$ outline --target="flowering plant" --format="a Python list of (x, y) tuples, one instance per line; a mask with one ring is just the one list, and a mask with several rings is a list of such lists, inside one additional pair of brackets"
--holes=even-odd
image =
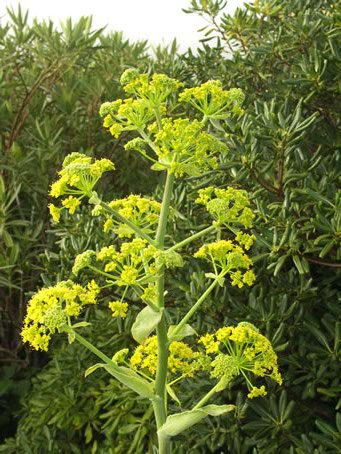
[[(238, 375), (245, 379), (250, 398), (266, 394), (265, 386), (256, 387), (252, 377), (268, 377), (278, 383), (282, 381), (277, 364), (277, 357), (269, 341), (250, 323), (242, 322), (235, 326), (220, 327), (216, 332), (202, 335), (195, 343), (197, 333), (189, 323), (210, 293), (217, 287), (227, 285), (242, 287), (252, 285), (255, 279), (252, 269), (253, 262), (248, 253), (256, 237), (249, 232), (254, 218), (247, 193), (241, 189), (209, 187), (199, 190), (196, 202), (203, 205), (212, 218), (212, 224), (174, 245), (166, 234), (174, 183), (185, 175), (195, 177), (217, 167), (220, 155), (228, 152), (227, 146), (210, 132), (210, 123), (234, 115), (242, 115), (243, 93), (238, 89), (224, 90), (219, 81), (210, 81), (195, 88), (183, 89), (181, 83), (162, 74), (155, 74), (151, 77), (129, 69), (120, 77), (123, 88), (131, 96), (127, 99), (104, 103), (100, 110), (105, 126), (116, 139), (125, 131), (135, 131), (136, 136), (125, 145), (126, 150), (135, 150), (152, 163), (152, 169), (166, 174), (163, 197), (161, 202), (137, 195), (105, 202), (94, 189), (102, 174), (115, 168), (114, 164), (106, 159), (95, 160), (81, 153), (72, 153), (65, 158), (58, 180), (52, 184), (50, 195), (62, 201), (59, 205), (51, 204), (49, 208), (54, 222), (59, 222), (64, 209), (74, 213), (85, 197), (93, 207), (92, 215), (99, 217), (108, 245), (98, 250), (86, 250), (75, 258), (72, 271), (75, 278), (86, 270), (94, 276), (84, 287), (71, 280), (60, 282), (53, 287), (42, 289), (30, 299), (21, 337), (36, 349), (47, 350), (51, 336), (57, 332), (68, 334), (69, 342), (78, 341), (103, 361), (92, 366), (86, 372), (86, 376), (101, 367), (140, 396), (152, 402), (158, 431), (159, 453), (170, 452), (170, 439), (208, 416), (218, 416), (233, 410), (235, 406), (206, 404), (216, 393), (224, 391)], [(95, 305), (101, 290), (113, 288), (122, 296), (107, 303), (113, 317), (124, 318), (129, 310), (129, 295), (139, 299), (141, 310), (137, 315), (131, 331), (133, 339), (139, 344), (131, 351), (124, 349), (114, 352), (112, 359), (87, 341), (78, 331), (89, 322), (73, 323), (73, 317), (77, 317), (86, 305)], [(173, 324), (167, 307), (165, 280), (169, 269), (185, 266), (180, 250), (190, 243), (215, 233), (216, 241), (202, 244), (193, 256), (208, 263), (209, 271), (205, 275), (209, 283), (205, 291), (178, 323)], [(189, 409), (168, 415), (168, 396), (180, 405), (176, 390), (183, 380), (193, 380), (200, 374), (206, 374), (214, 381), (211, 390)], [(191, 120), (183, 114), (186, 102), (197, 110), (197, 116)]]

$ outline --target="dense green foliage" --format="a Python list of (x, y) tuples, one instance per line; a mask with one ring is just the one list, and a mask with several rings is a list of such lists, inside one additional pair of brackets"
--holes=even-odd
[[(103, 30), (93, 31), (91, 27), (91, 18), (82, 18), (75, 25), (69, 20), (58, 30), (52, 22), (29, 25), (27, 13), (23, 13), (19, 8), (18, 12), (8, 11), (9, 24), (0, 26), (0, 125), (0, 300), (0, 358), (4, 366), (1, 405), (12, 407), (25, 387), (13, 386), (13, 382), (18, 383), (29, 364), (35, 363), (40, 360), (23, 347), (18, 335), (25, 309), (26, 293), (41, 285), (40, 275), (44, 269), (42, 262), (45, 248), (53, 252), (55, 239), (49, 236), (48, 228), (49, 224), (47, 192), (56, 171), (66, 154), (73, 150), (82, 150), (90, 154), (114, 156), (115, 161), (122, 161), (122, 168), (126, 167), (128, 162), (132, 172), (116, 172), (114, 186), (112, 180), (107, 183), (120, 193), (130, 191), (133, 184), (137, 191), (148, 184), (141, 162), (122, 154), (117, 155), (117, 145), (106, 140), (97, 113), (100, 105), (109, 92), (112, 97), (121, 96), (121, 91), (117, 79), (125, 67), (133, 65), (146, 67), (149, 63), (146, 41), (132, 44), (125, 40), (120, 33), (105, 34)], [(9, 411), (1, 411), (1, 424), (7, 425)], [(131, 179), (132, 173), (139, 178)], [(0, 430), (5, 435), (7, 430)]]
[[(340, 134), (341, 7), (331, 0), (295, 0), (259, 2), (235, 12), (233, 16), (217, 13), (224, 8), (223, 1), (192, 1), (191, 11), (205, 16), (213, 24), (206, 29), (205, 42), (195, 55), (191, 51), (182, 57), (159, 50), (155, 65), (189, 85), (220, 78), (226, 87), (241, 87), (246, 94), (245, 113), (241, 121), (229, 120), (211, 125), (218, 137), (225, 137), (230, 153), (219, 169), (199, 179), (187, 178), (175, 192), (173, 202), (175, 235), (182, 237), (194, 232), (193, 226), (207, 223), (204, 212), (192, 205), (198, 189), (212, 183), (246, 188), (253, 196), (253, 207), (257, 216), (254, 233), (257, 237), (256, 282), (251, 291), (235, 291), (228, 286), (218, 300), (213, 293), (205, 305), (198, 323), (201, 331), (214, 329), (217, 323), (247, 320), (257, 325), (272, 341), (278, 353), (284, 378), (283, 390), (269, 397), (245, 404), (245, 395), (235, 386), (226, 400), (237, 397), (237, 414), (201, 424), (174, 443), (174, 452), (190, 452), (277, 453), (340, 453), (341, 434), (340, 393), (341, 312), (339, 291), (341, 249)], [(3, 210), (1, 248), (3, 271), (7, 312), (19, 324), (26, 291), (34, 289), (40, 272), (44, 269), (44, 281), (56, 282), (55, 269), (61, 278), (70, 271), (72, 257), (91, 245), (97, 225), (81, 216), (46, 235), (46, 191), (56, 166), (67, 151), (93, 149), (116, 161), (122, 158), (110, 148), (110, 143), (120, 150), (121, 146), (103, 134), (97, 114), (99, 103), (103, 98), (120, 96), (112, 82), (125, 65), (147, 65), (143, 45), (132, 46), (116, 34), (101, 44), (112, 48), (112, 53), (100, 47), (104, 34), (82, 33), (65, 29), (61, 36), (40, 23), (29, 29), (16, 17), (11, 34), (1, 31), (0, 53), (9, 66), (3, 69), (0, 87), (8, 93), (1, 105), (0, 118), (5, 127), (1, 147), (1, 163), (4, 173)], [(148, 436), (149, 410), (147, 405), (134, 406), (135, 396), (102, 374), (83, 380), (83, 371), (89, 364), (89, 355), (78, 346), (56, 345), (52, 359), (34, 379), (32, 388), (23, 401), (23, 411), (16, 436), (1, 448), (3, 452), (47, 452), (65, 452), (66, 445), (75, 452), (130, 452), (147, 452), (152, 443)], [(181, 280), (173, 280), (174, 313), (180, 313), (200, 295), (203, 289), (203, 272), (192, 262)], [(117, 343), (125, 348), (127, 340), (121, 326), (99, 310), (89, 336), (110, 354)], [(142, 159), (133, 165), (129, 156), (129, 173), (116, 175), (114, 192), (149, 191), (136, 176), (143, 164)], [(68, 63), (58, 76), (43, 77), (61, 52)], [(1, 330), (5, 342), (13, 341), (5, 318)], [(32, 90), (28, 109), (20, 107)], [(197, 389), (187, 389), (187, 399), (197, 395)], [(3, 344), (12, 353), (19, 342), (14, 340), (14, 345)], [(68, 35), (69, 46), (57, 46)], [(49, 240), (48, 252), (37, 260)], [(59, 241), (60, 252), (54, 247), (52, 237)], [(14, 195), (10, 206), (4, 198)], [(34, 55), (39, 42), (42, 48)]]
[(314, 452), (340, 452), (340, 432), (340, 290), (338, 286), (341, 264), (340, 231), (341, 227), (340, 78), (341, 60), (340, 3), (332, 1), (294, 1), (281, 2), (256, 2), (245, 9), (237, 9), (233, 17), (226, 15), (216, 16), (223, 2), (192, 2), (192, 9), (207, 17), (211, 24), (205, 31), (211, 44), (218, 38), (215, 46), (205, 45), (197, 57), (190, 55), (186, 58), (196, 79), (222, 78), (227, 86), (238, 86), (246, 92), (246, 116), (237, 126), (231, 122), (216, 124), (217, 131), (237, 134), (238, 140), (229, 141), (231, 153), (225, 164), (226, 173), (221, 182), (245, 187), (254, 193), (254, 205), (258, 218), (255, 229), (259, 250), (258, 282), (246, 299), (244, 308), (229, 296), (224, 303), (233, 308), (236, 319), (248, 316), (251, 322), (262, 324), (281, 352), (288, 398), (294, 403), (277, 415), (270, 401), (252, 404), (254, 416), (244, 427), (245, 434), (240, 438), (261, 452)]

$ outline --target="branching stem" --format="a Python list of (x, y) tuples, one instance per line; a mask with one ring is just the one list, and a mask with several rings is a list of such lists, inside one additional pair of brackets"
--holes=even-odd
[(180, 332), (183, 327), (188, 321), (197, 311), (201, 305), (217, 285), (219, 281), (219, 278), (223, 276), (219, 275), (211, 284), (201, 296), (188, 312), (174, 329), (169, 339), (169, 343), (170, 342), (175, 339), (177, 334)]
[(100, 201), (100, 206), (106, 210), (106, 211), (112, 215), (119, 221), (125, 224), (131, 228), (138, 236), (144, 239), (150, 244), (155, 246), (155, 241), (141, 229), (128, 219), (123, 216), (115, 210), (111, 208), (108, 204), (102, 201)]

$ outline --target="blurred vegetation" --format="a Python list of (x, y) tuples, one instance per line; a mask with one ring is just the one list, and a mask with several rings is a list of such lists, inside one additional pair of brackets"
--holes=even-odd
[[(97, 113), (100, 102), (121, 96), (116, 79), (127, 66), (165, 72), (189, 85), (219, 78), (226, 88), (239, 87), (246, 91), (245, 115), (238, 121), (232, 119), (212, 123), (211, 128), (229, 144), (230, 154), (217, 170), (199, 178), (184, 179), (173, 194), (174, 232), (180, 239), (209, 221), (193, 202), (197, 189), (208, 184), (241, 186), (250, 192), (257, 217), (255, 257), (257, 282), (250, 292), (225, 288), (210, 296), (195, 327), (202, 333), (220, 324), (249, 320), (272, 340), (279, 355), (285, 386), (265, 398), (247, 402), (238, 384), (221, 398), (224, 402), (237, 401), (236, 414), (202, 423), (173, 442), (175, 453), (256, 453), (329, 454), (341, 452), (341, 291), (340, 287), (341, 251), (341, 111), (341, 3), (330, 0), (256, 1), (228, 15), (223, 0), (192, 0), (186, 12), (204, 16), (208, 22), (200, 49), (178, 56), (175, 42), (170, 48), (157, 48), (153, 59), (146, 54), (147, 43), (130, 44), (119, 34), (105, 35), (105, 31), (92, 31), (89, 18), (74, 24), (67, 22), (59, 32), (53, 24), (36, 23), (28, 27), (26, 14), (11, 12), (11, 25), (0, 27), (1, 91), (5, 94), (0, 101), (2, 182), (0, 186), (1, 356), (3, 363), (0, 400), (4, 436), (15, 435), (0, 447), (2, 453), (48, 453), (91, 453), (152, 452), (148, 403), (136, 402), (136, 396), (99, 372), (84, 380), (83, 373), (93, 359), (79, 346), (56, 342), (49, 361), (40, 372), (36, 372), (48, 358), (34, 357), (21, 345), (17, 334), (28, 293), (44, 282), (49, 283), (68, 275), (74, 255), (101, 242), (101, 234), (96, 222), (83, 215), (67, 218), (62, 227), (49, 227), (46, 207), (48, 187), (64, 154), (79, 150), (112, 158), (118, 165), (112, 181), (104, 182), (114, 193), (151, 192), (157, 179), (138, 156), (121, 154), (122, 145), (103, 133)], [(178, 315), (203, 292), (203, 273), (191, 260), (187, 250), (188, 266), (181, 277), (178, 273), (169, 279), (169, 301), (174, 301), (174, 316)], [(111, 320), (103, 309), (90, 314), (94, 323), (87, 333), (91, 340), (110, 354), (117, 344), (125, 348), (131, 341), (124, 327)], [(188, 388), (184, 404), (199, 392), (197, 388)], [(12, 431), (14, 414), (20, 415), (16, 435)], [(18, 398), (23, 395), (22, 404), (19, 411)], [(206, 388), (203, 380), (196, 386)], [(29, 377), (34, 374), (31, 387)]]

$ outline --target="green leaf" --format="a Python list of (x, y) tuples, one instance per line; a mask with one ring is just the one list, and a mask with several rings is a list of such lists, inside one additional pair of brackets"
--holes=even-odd
[(203, 419), (208, 416), (218, 416), (234, 410), (235, 406), (233, 405), (209, 405), (204, 407), (171, 415), (168, 417), (163, 425), (158, 431), (159, 436), (167, 438), (175, 436), (181, 433), (199, 422)]
[(180, 407), (181, 405), (181, 403), (174, 391), (171, 387), (171, 386), (167, 384), (166, 387), (167, 392), (173, 400), (177, 402)]
[(221, 392), (221, 391), (225, 390), (230, 383), (231, 382), (231, 378), (229, 377), (222, 377), (219, 381), (215, 387), (215, 391), (217, 392)]
[(162, 317), (162, 311), (156, 312), (148, 306), (143, 309), (137, 316), (131, 330), (133, 338), (140, 343), (144, 342), (145, 340), (156, 327), (159, 323)]
[(75, 333), (73, 331), (69, 331), (71, 332), (68, 332), (68, 340), (69, 344), (72, 344), (74, 342), (75, 338)]
[(185, 173), (186, 173), (191, 177), (197, 177), (201, 175), (201, 172), (196, 165), (192, 164), (184, 164), (182, 167)]
[(92, 366), (91, 366), (87, 369), (86, 370), (84, 375), (86, 376), (84, 377), (87, 377), (95, 371), (100, 368), (104, 367), (105, 364), (101, 363), (97, 363)]
[(218, 120), (211, 118), (209, 120), (212, 125), (218, 130), (224, 133), (225, 133), (225, 129), (221, 126), (221, 122)]
[(167, 169), (167, 166), (161, 163), (157, 162), (158, 163), (153, 164), (151, 167), (152, 170), (159, 171), (163, 171)]
[(189, 324), (185, 324), (177, 334), (173, 338), (172, 336), (172, 332), (173, 332), (177, 325), (170, 325), (168, 331), (168, 335), (169, 339), (171, 336), (172, 338), (172, 341), (181, 341), (183, 338), (194, 335), (197, 335), (197, 333)]
[(217, 275), (213, 273), (209, 272), (211, 273), (205, 273), (205, 277), (213, 279), (216, 279), (217, 277)]
[(91, 374), (95, 371), (100, 368), (104, 368), (109, 374), (113, 376), (119, 381), (126, 386), (134, 391), (142, 397), (150, 399), (154, 399), (153, 388), (152, 383), (149, 383), (135, 372), (128, 368), (119, 366), (115, 364), (102, 363), (98, 363), (88, 368), (85, 372), (85, 377)]
[(225, 279), (223, 277), (219, 277), (219, 276), (213, 273), (205, 273), (205, 277), (213, 279), (218, 281), (218, 283), (222, 288), (224, 285)]
[(91, 324), (90, 322), (82, 321), (84, 322), (79, 322), (73, 325), (72, 326), (73, 329), (77, 328), (82, 327), (90, 326)]
[(113, 376), (119, 381), (123, 384), (134, 391), (142, 397), (154, 400), (153, 384), (148, 382), (131, 369), (113, 364), (104, 364), (103, 367)]
[(136, 431), (140, 426), (139, 424), (127, 424), (123, 426), (120, 426), (119, 430), (118, 428), (118, 432), (120, 435), (124, 435), (129, 434)]
[(91, 204), (98, 205), (101, 203), (101, 200), (98, 195), (94, 190), (92, 193), (92, 195), (89, 199), (89, 203)]
[(326, 198), (324, 197), (319, 193), (314, 191), (309, 188), (305, 188), (305, 190), (304, 191), (311, 196), (314, 200), (323, 202), (329, 205), (333, 208), (335, 208), (335, 205)]
[(295, 265), (300, 275), (301, 274), (305, 274), (306, 272), (306, 270), (304, 266), (301, 261), (300, 257), (297, 255), (293, 255), (292, 257)]

